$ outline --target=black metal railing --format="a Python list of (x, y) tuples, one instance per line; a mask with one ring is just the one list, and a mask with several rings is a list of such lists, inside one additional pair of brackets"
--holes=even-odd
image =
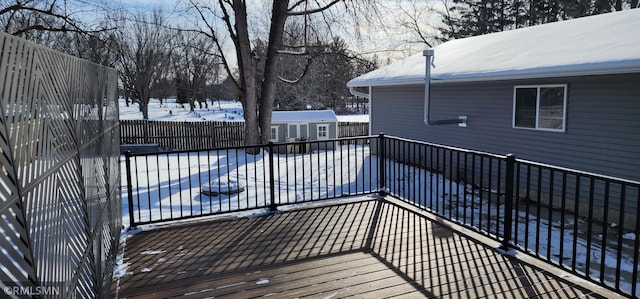
[(640, 241), (638, 234), (640, 230), (640, 209), (638, 205), (640, 201), (640, 183), (632, 181), (563, 168), (517, 159), (514, 172), (516, 196), (513, 223), (514, 231), (513, 244), (525, 252), (610, 288), (637, 296), (640, 285), (638, 281)]
[[(517, 159), (512, 155), (497, 155), (381, 135), (367, 137), (232, 148), (208, 151), (126, 155), (129, 209), (131, 226), (149, 223), (261, 208), (275, 210), (277, 206), (357, 195), (376, 193), (391, 196), (483, 234), (500, 242), (502, 249), (516, 249), (613, 290), (632, 296), (638, 296), (639, 251), (640, 183)], [(212, 196), (203, 195), (202, 185), (213, 180), (219, 187), (232, 181), (245, 190)]]
[(125, 154), (127, 174), (128, 207), (130, 226), (232, 212), (266, 208), (274, 210), (276, 206), (373, 193), (377, 189), (377, 177), (372, 169), (376, 169), (378, 161), (372, 159), (368, 144), (371, 136), (346, 139), (247, 146), (205, 151), (178, 151), (150, 154)]
[(380, 136), (383, 151), (379, 152), (385, 157), (381, 177), (386, 178), (381, 187), (390, 195), (481, 233), (501, 242), (503, 249), (514, 248), (613, 290), (636, 297), (639, 293), (638, 273), (640, 269), (639, 253), (640, 213), (640, 182), (610, 177), (518, 159), (512, 155), (498, 155), (443, 146), (393, 137)]

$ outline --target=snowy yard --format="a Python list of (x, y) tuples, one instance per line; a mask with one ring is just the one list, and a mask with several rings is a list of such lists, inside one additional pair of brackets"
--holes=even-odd
[[(149, 119), (159, 121), (174, 121), (178, 122), (189, 121), (244, 121), (242, 107), (241, 103), (237, 101), (208, 101), (208, 107), (200, 107), (197, 103), (194, 111), (191, 111), (189, 105), (177, 103), (175, 99), (165, 99), (162, 104), (158, 99), (151, 99), (148, 107)], [(119, 99), (119, 120), (142, 120), (142, 113), (139, 111), (138, 104), (131, 104), (127, 107), (123, 98)], [(369, 114), (354, 114), (352, 115), (337, 115), (339, 122), (369, 122)]]
[[(184, 104), (176, 103), (176, 99), (166, 99), (161, 103), (156, 99), (151, 99), (148, 107), (149, 119), (160, 121), (174, 121), (178, 122), (185, 121), (244, 121), (242, 111), (241, 103), (236, 101), (208, 101), (208, 107), (200, 107), (196, 104), (194, 111), (190, 110), (189, 104)], [(119, 120), (142, 120), (142, 115), (137, 104), (131, 104), (127, 107), (123, 98), (119, 98)]]

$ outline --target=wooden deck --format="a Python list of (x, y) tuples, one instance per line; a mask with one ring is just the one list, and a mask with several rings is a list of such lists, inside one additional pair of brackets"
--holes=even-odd
[(310, 207), (254, 218), (226, 219), (177, 225), (140, 233), (126, 240), (125, 262), (130, 263), (128, 271), (132, 273), (113, 283), (113, 295), (122, 298), (168, 298), (172, 297), (203, 298), (250, 298), (254, 297), (293, 298), (305, 297), (320, 298), (366, 297), (443, 298), (604, 298), (602, 289), (588, 289), (572, 280), (563, 280), (542, 269), (525, 263), (511, 256), (498, 253), (494, 247), (463, 235), (440, 223), (434, 218), (392, 201), (367, 199), (336, 205)]

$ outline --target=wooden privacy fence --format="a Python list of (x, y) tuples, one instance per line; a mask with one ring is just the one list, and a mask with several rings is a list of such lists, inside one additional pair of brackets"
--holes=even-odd
[(158, 144), (161, 148), (184, 150), (210, 149), (241, 146), (244, 145), (244, 122), (220, 122), (216, 121), (206, 122), (182, 122), (160, 121), (130, 120), (121, 120), (121, 144)]
[(338, 137), (341, 138), (351, 137), (366, 136), (370, 135), (369, 128), (369, 122), (338, 122)]
[[(244, 145), (244, 122), (221, 122), (217, 121), (201, 122), (182, 122), (162, 121), (140, 120), (121, 120), (121, 135), (120, 144), (157, 144), (162, 148), (168, 149), (183, 150), (214, 149), (220, 148), (235, 147)], [(339, 138), (350, 137), (365, 136), (369, 135), (369, 127), (368, 123), (353, 122), (338, 122)]]

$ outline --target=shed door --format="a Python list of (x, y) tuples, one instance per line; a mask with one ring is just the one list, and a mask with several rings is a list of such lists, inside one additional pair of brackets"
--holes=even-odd
[(298, 132), (298, 125), (293, 124), (289, 124), (291, 125), (288, 125), (288, 131), (289, 133), (288, 138), (298, 138), (299, 133)]
[(307, 140), (309, 136), (308, 131), (308, 124), (300, 124), (299, 127), (300, 138), (307, 138)]
[(289, 134), (288, 137), (297, 139), (300, 138), (308, 138), (308, 124), (289, 124), (288, 126), (289, 130)]

